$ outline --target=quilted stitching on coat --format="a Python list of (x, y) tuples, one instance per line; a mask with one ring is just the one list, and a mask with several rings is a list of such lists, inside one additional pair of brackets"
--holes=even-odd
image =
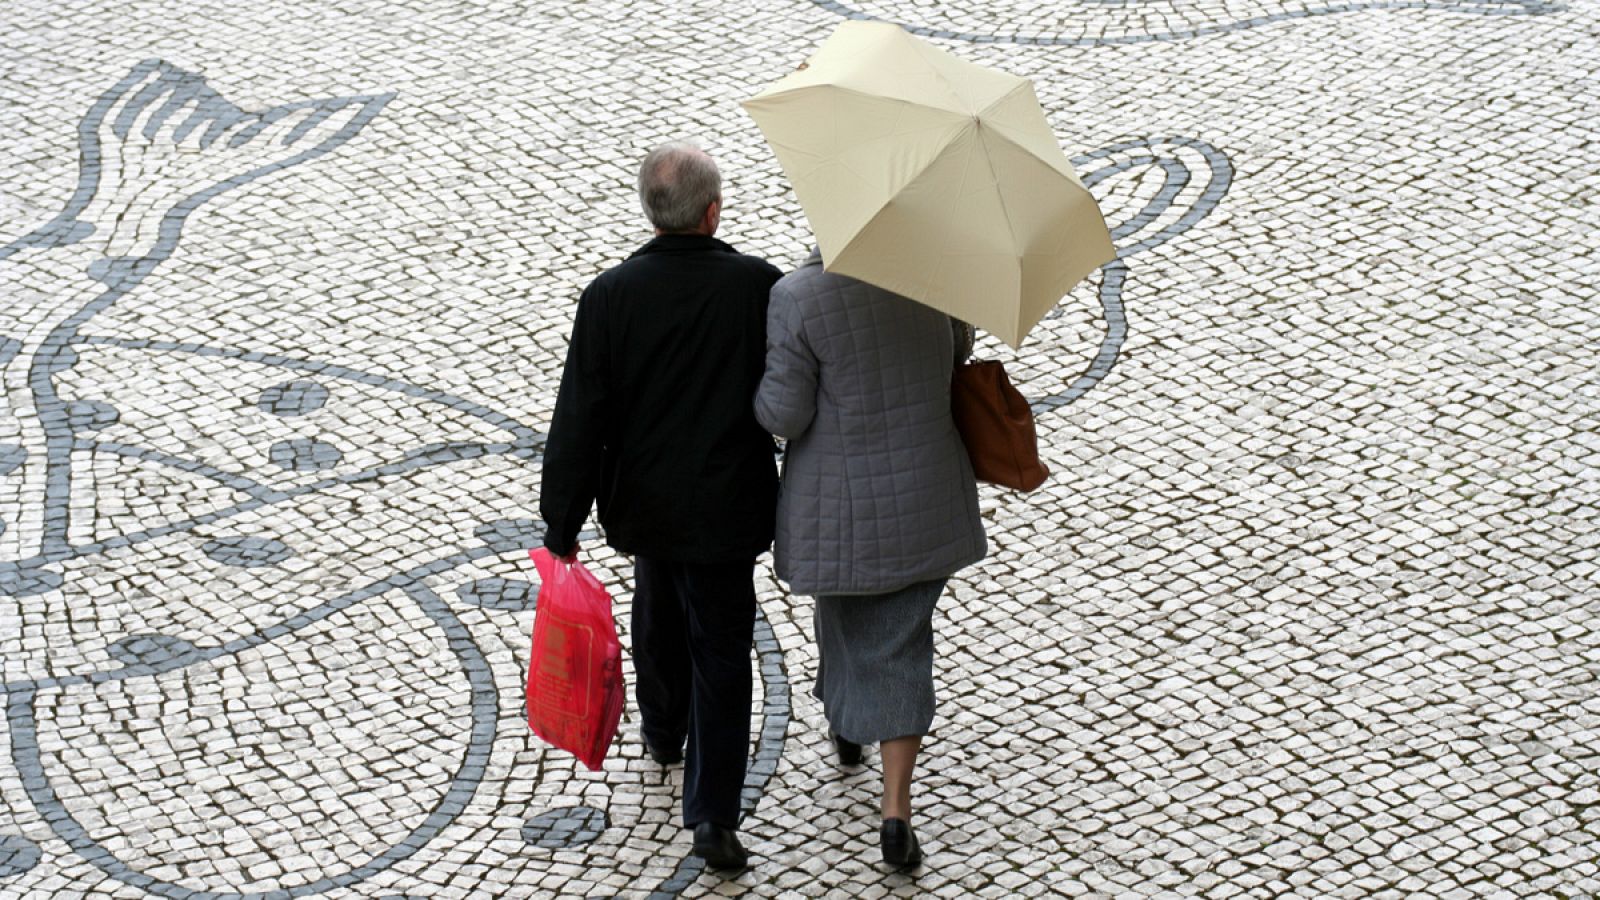
[(754, 403), (758, 421), (788, 442), (778, 513), (775, 552), (777, 574), (798, 594), (879, 593), (950, 574), (984, 557), (986, 544), (970, 462), (950, 416), (949, 389), (954, 353), (950, 318), (923, 305), (856, 280), (824, 271), (815, 253), (810, 261), (775, 284), (769, 308), (767, 367)]

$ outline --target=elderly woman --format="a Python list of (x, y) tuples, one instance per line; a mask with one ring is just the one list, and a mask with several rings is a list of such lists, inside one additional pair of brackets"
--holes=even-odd
[(949, 576), (984, 557), (986, 546), (972, 467), (950, 414), (950, 387), (958, 340), (949, 317), (921, 304), (849, 277), (824, 271), (817, 252), (773, 287), (768, 314), (766, 368), (755, 399), (756, 417), (769, 431), (788, 440), (778, 511), (775, 548), (776, 572), (797, 593), (816, 595), (814, 627), (820, 658), (816, 688), (843, 764), (858, 764), (863, 744), (880, 743), (883, 772), (881, 848), (885, 863), (915, 867), (923, 857), (910, 823), (910, 789), (916, 758), (934, 717), (932, 614)]

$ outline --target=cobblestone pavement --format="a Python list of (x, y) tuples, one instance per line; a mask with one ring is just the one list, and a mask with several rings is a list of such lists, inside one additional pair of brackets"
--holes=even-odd
[[(17, 897), (1059, 896), (1109, 898), (1587, 898), (1600, 897), (1600, 373), (1600, 240), (1600, 5), (1593, 0), (949, 0), (731, 0), (727, 2), (432, 0), (10, 1), (0, 8), (0, 664), (0, 896)], [(760, 689), (743, 829), (756, 863), (733, 879), (702, 871), (674, 820), (681, 775), (643, 757), (632, 708), (605, 771), (590, 774), (531, 738), (521, 717), (521, 680), (536, 589), (529, 562), (541, 446), (578, 288), (647, 237), (629, 185), (644, 148), (681, 134), (704, 137), (728, 174), (725, 237), (791, 267), (809, 246), (803, 218), (774, 160), (736, 103), (789, 70), (848, 16), (892, 19), (962, 56), (1033, 78), (1055, 129), (1108, 214), (1123, 258), (1072, 292), (1018, 355), (989, 342), (1036, 404), (1052, 481), (1032, 497), (985, 492), (993, 555), (956, 578), (936, 621), (942, 701), (917, 798), (928, 866), (908, 876), (875, 865), (876, 769), (836, 770), (814, 699), (809, 599), (788, 596), (761, 566)], [(595, 566), (625, 600), (629, 564), (590, 540)]]

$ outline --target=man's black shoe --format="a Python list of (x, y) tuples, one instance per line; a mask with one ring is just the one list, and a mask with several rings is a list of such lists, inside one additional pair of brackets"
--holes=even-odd
[(655, 745), (646, 739), (645, 744), (645, 751), (650, 754), (650, 758), (662, 765), (676, 765), (683, 760), (683, 741), (664, 747)]
[(880, 844), (883, 861), (888, 864), (902, 868), (912, 868), (922, 863), (923, 855), (915, 835), (911, 829), (908, 821), (896, 817), (882, 820), (880, 831)]
[(718, 869), (742, 869), (747, 866), (748, 857), (733, 830), (708, 822), (702, 822), (694, 827), (693, 854), (706, 860), (708, 866)]
[(683, 762), (684, 758), (682, 750), (677, 748), (665, 749), (658, 748), (650, 743), (646, 742), (647, 751), (650, 757), (657, 763), (664, 766), (674, 765)]

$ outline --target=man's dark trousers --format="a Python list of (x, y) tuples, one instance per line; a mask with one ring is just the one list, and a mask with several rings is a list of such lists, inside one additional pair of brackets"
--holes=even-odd
[(651, 747), (671, 751), (688, 739), (685, 754), (684, 825), (691, 828), (705, 821), (736, 830), (739, 818), (739, 802), (748, 760), (753, 686), (751, 659), (756, 602), (753, 581), (754, 562), (699, 564), (640, 557), (635, 558), (636, 589), (633, 597), (631, 625), (636, 698), (640, 708), (642, 734)]

